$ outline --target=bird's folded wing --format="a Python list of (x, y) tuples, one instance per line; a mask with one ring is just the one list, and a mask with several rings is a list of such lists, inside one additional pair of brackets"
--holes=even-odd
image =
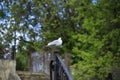
[(53, 41), (47, 44), (49, 45), (46, 46), (50, 46), (55, 45), (60, 42), (57, 40), (55, 40)]

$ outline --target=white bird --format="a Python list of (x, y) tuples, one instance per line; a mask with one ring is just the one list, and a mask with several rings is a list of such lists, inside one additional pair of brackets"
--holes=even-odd
[(62, 41), (61, 37), (59, 38), (58, 39), (48, 43), (47, 46), (61, 46), (62, 45)]

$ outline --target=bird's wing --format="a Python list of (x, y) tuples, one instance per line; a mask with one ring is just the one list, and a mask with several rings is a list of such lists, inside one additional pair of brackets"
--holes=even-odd
[(55, 40), (53, 41), (47, 44), (49, 45), (46, 46), (50, 46), (55, 45), (60, 42), (57, 40)]

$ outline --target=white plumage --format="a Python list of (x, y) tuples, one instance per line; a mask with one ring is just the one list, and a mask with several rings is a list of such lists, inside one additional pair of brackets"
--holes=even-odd
[(58, 39), (48, 43), (47, 46), (61, 46), (62, 45), (62, 41), (61, 37), (59, 38)]

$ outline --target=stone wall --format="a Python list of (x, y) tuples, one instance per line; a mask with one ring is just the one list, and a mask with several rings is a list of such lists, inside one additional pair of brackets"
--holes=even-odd
[(120, 80), (120, 68), (118, 69), (114, 69), (112, 72), (112, 74), (113, 80)]
[(19, 76), (16, 74), (16, 61), (12, 60), (5, 60), (1, 59), (0, 62), (0, 80), (20, 80)]
[(35, 72), (43, 72), (49, 75), (49, 68), (50, 58), (50, 54), (48, 53), (49, 54), (45, 53), (47, 54), (42, 54), (35, 52), (31, 54), (32, 64), (32, 71)]

